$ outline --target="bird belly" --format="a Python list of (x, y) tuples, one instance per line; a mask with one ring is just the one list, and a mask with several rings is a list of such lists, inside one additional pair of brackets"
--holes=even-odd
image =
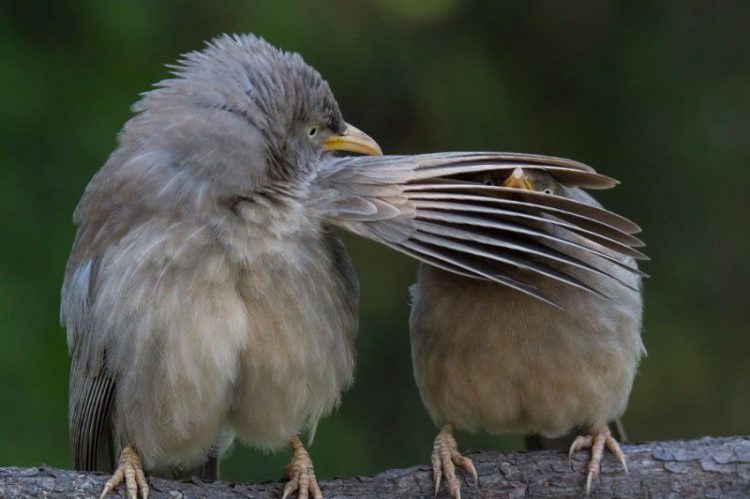
[(203, 244), (212, 240), (210, 229), (153, 224), (125, 239), (101, 264), (102, 289), (94, 315), (99, 322), (94, 328), (103, 332), (96, 345), (105, 345), (108, 368), (118, 376), (113, 418), (114, 431), (120, 443), (135, 446), (147, 470), (154, 472), (190, 469), (227, 446), (235, 432), (251, 445), (277, 447), (307, 424), (313, 424), (336, 405), (343, 389), (351, 383), (354, 365), (353, 342), (356, 319), (343, 302), (357, 298), (347, 296), (339, 279), (328, 266), (330, 255), (317, 243), (308, 243), (313, 249), (305, 251), (302, 242), (289, 241), (294, 254), (265, 253), (245, 260), (241, 266), (221, 246)]
[[(151, 253), (146, 255), (133, 254), (125, 241), (123, 250), (114, 253), (113, 261), (102, 264), (106, 286), (102, 291), (102, 299), (98, 301), (98, 317), (112, 328), (101, 327), (108, 335), (106, 353), (110, 371), (118, 373), (113, 420), (116, 435), (122, 444), (134, 446), (148, 471), (187, 469), (203, 462), (222, 440), (226, 446), (226, 418), (231, 406), (232, 390), (239, 376), (239, 354), (247, 343), (248, 319), (243, 301), (236, 291), (231, 268), (220, 251), (204, 248), (194, 251), (183, 248), (185, 261), (181, 263), (169, 246), (191, 234), (174, 229), (169, 236), (150, 235)], [(163, 255), (170, 255), (166, 264)]]
[[(471, 431), (539, 433), (550, 437), (562, 435), (573, 427), (604, 424), (624, 413), (642, 346), (638, 333), (611, 329), (610, 321), (597, 322), (596, 318), (584, 317), (585, 326), (572, 317), (555, 310), (556, 318), (551, 320), (549, 306), (511, 291), (499, 290), (494, 285), (475, 295), (468, 293), (455, 294), (443, 292), (442, 300), (428, 310), (419, 310), (419, 298), (415, 307), (417, 315), (412, 318), (412, 341), (415, 375), (424, 402), (436, 423), (451, 421), (459, 427)], [(472, 303), (482, 303), (482, 310), (474, 309)]]
[(341, 394), (352, 382), (354, 366), (353, 339), (356, 326), (355, 318), (347, 312), (346, 301), (351, 299), (327, 263), (330, 255), (321, 252), (319, 243), (307, 248), (303, 243), (281, 260), (262, 258), (248, 272), (244, 281), (240, 283), (249, 320), (248, 341), (240, 355), (240, 374), (234, 390), (229, 422), (239, 438), (249, 445), (269, 449), (285, 445), (291, 437), (307, 429), (313, 433), (319, 419), (330, 412), (339, 402)]
[[(439, 383), (434, 383), (422, 393), (440, 421), (453, 421), (458, 427), (472, 431), (479, 429), (493, 433), (510, 432), (539, 433), (551, 437), (562, 435), (574, 426), (601, 424), (622, 415), (632, 381), (632, 374), (621, 368), (607, 373), (583, 359), (554, 352), (523, 352), (508, 346), (501, 346), (496, 343), (479, 352), (475, 351), (468, 355), (454, 349), (431, 357), (427, 363), (440, 364), (444, 372)], [(605, 352), (591, 352), (601, 359)]]

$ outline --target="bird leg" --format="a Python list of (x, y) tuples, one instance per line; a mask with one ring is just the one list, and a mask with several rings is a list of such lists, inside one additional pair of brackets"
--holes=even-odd
[(285, 486), (283, 492), (282, 499), (286, 499), (293, 491), (298, 491), (298, 499), (307, 499), (311, 493), (314, 499), (324, 499), (316, 479), (311, 458), (299, 438), (295, 436), (290, 442), (293, 452), (292, 462), (285, 469), (284, 475), (289, 481)]
[(435, 484), (435, 494), (437, 495), (443, 474), (445, 476), (448, 488), (451, 496), (457, 499), (461, 499), (460, 488), (460, 483), (456, 476), (455, 470), (455, 466), (459, 466), (471, 474), (474, 480), (474, 484), (478, 486), (478, 476), (472, 460), (460, 454), (457, 450), (457, 444), (453, 435), (454, 425), (449, 422), (444, 425), (435, 439), (431, 459)]
[(113, 475), (105, 484), (104, 489), (100, 497), (102, 499), (115, 489), (119, 484), (125, 481), (127, 491), (128, 499), (138, 499), (139, 490), (142, 499), (148, 499), (149, 493), (149, 487), (143, 469), (141, 461), (134, 448), (128, 446), (123, 448), (120, 455), (118, 466)]
[(590, 494), (592, 481), (597, 477), (600, 471), (600, 465), (603, 455), (605, 447), (612, 452), (627, 474), (628, 470), (624, 454), (621, 449), (618, 443), (612, 436), (609, 427), (605, 426), (601, 428), (592, 430), (588, 435), (578, 435), (570, 446), (569, 455), (570, 459), (576, 451), (586, 448), (591, 448), (591, 456), (587, 467), (588, 471), (586, 483), (586, 495)]

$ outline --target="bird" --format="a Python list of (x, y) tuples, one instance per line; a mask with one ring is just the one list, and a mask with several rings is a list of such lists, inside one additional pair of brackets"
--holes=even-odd
[[(488, 281), (472, 280), (421, 263), (411, 293), (410, 335), (414, 376), (425, 408), (440, 430), (434, 441), (431, 461), (437, 495), (443, 476), (450, 494), (460, 499), (460, 483), (456, 475), (457, 467), (466, 471), (478, 483), (477, 473), (471, 459), (458, 452), (454, 429), (499, 433), (514, 432), (556, 438), (572, 431), (579, 432), (568, 449), (571, 457), (578, 449), (591, 448), (585, 487), (590, 494), (592, 482), (598, 475), (604, 448), (610, 450), (627, 471), (624, 455), (607, 425), (624, 414), (639, 361), (646, 353), (641, 337), (643, 303), (640, 287), (644, 273), (638, 269), (635, 260), (646, 256), (600, 240), (597, 253), (579, 253), (580, 260), (593, 268), (606, 269), (606, 276), (562, 261), (554, 268), (568, 276), (578, 278), (582, 286), (574, 287), (537, 275), (523, 279), (552, 300), (554, 306), (512, 289)], [(517, 190), (521, 196), (542, 196), (572, 200), (595, 208), (601, 205), (580, 187), (568, 185), (552, 172), (518, 167), (506, 175), (485, 171), (473, 179), (490, 189)], [(540, 226), (548, 225), (558, 235), (570, 231), (552, 214), (537, 220)], [(547, 244), (559, 250), (559, 242), (552, 241)], [(639, 232), (634, 226), (628, 232)]]
[[(514, 250), (514, 261), (543, 270), (529, 259), (540, 251), (535, 238), (561, 241), (565, 249), (555, 253), (557, 260), (578, 261), (569, 249), (588, 247), (533, 227), (536, 218), (528, 213), (554, 211), (594, 240), (611, 231), (605, 223), (628, 225), (624, 219), (605, 210), (545, 197), (518, 204), (513, 192), (486, 189), (466, 178), (481, 172), (505, 174), (519, 165), (553, 172), (581, 185), (609, 186), (614, 180), (572, 160), (519, 153), (453, 152), (387, 156), (373, 138), (346, 122), (327, 81), (298, 54), (281, 50), (252, 34), (222, 35), (210, 40), (203, 49), (185, 54), (171, 67), (171, 74), (137, 100), (109, 158), (90, 180), (74, 212), (75, 236), (61, 291), (61, 315), (71, 359), (69, 381), (69, 433), (73, 468), (113, 472), (103, 489), (102, 498), (124, 483), (129, 498), (149, 497), (148, 476), (217, 478), (219, 460), (234, 440), (265, 450), (293, 449), (282, 496), (322, 497), (310, 455), (299, 435), (313, 436), (319, 420), (336, 408), (353, 380), (359, 293), (357, 277), (335, 229), (341, 229), (375, 241), (441, 269), (470, 278), (491, 281), (545, 300), (535, 289), (494, 266), (496, 253), (482, 248), (507, 245), (508, 237), (524, 231), (529, 241)], [(482, 243), (466, 239), (472, 232), (482, 233)], [(557, 276), (558, 281), (578, 285), (575, 280)], [(472, 207), (498, 205), (478, 212)]]

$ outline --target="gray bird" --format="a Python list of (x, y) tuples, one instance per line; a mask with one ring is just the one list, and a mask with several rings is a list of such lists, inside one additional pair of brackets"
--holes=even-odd
[[(447, 153), (415, 156), (337, 157), (339, 151), (379, 155), (381, 150), (371, 138), (345, 122), (328, 84), (296, 54), (282, 52), (254, 36), (223, 36), (178, 61), (171, 78), (160, 82), (132, 107), (136, 115), (122, 128), (115, 151), (88, 185), (74, 214), (77, 232), (62, 288), (61, 320), (67, 331), (71, 357), (69, 406), (71, 455), (76, 470), (114, 470), (102, 497), (124, 481), (130, 498), (149, 496), (146, 474), (216, 477), (219, 458), (235, 437), (254, 447), (273, 450), (291, 444), (293, 454), (283, 495), (322, 497), (309, 455), (297, 435), (314, 432), (319, 419), (336, 407), (353, 377), (359, 287), (343, 245), (331, 231), (335, 225), (462, 276), (488, 280), (543, 297), (530, 286), (496, 268), (491, 250), (478, 252), (467, 235), (479, 229), (488, 248), (506, 243), (505, 235), (525, 231), (531, 240), (514, 253), (520, 266), (539, 251), (533, 237), (565, 241), (534, 226), (526, 212), (555, 210), (575, 221), (620, 219), (614, 214), (575, 203), (560, 204), (549, 196), (518, 205), (506, 191), (472, 191), (483, 186), (463, 178), (481, 172), (507, 172), (520, 165), (552, 171), (580, 184), (609, 185), (611, 180), (574, 161), (538, 156), (496, 153)], [(484, 203), (499, 203), (507, 209), (480, 214), (469, 207)], [(558, 256), (576, 262), (569, 249), (581, 246), (573, 241)]]
[[(642, 303), (640, 288), (642, 275), (633, 260), (644, 256), (632, 248), (641, 244), (612, 230), (609, 238), (598, 241), (598, 254), (582, 250), (578, 255), (585, 266), (559, 262), (554, 268), (584, 285), (577, 288), (528, 270), (516, 270), (532, 285), (558, 307), (494, 283), (464, 278), (421, 264), (416, 284), (412, 287), (413, 303), (410, 324), (414, 375), (425, 407), (436, 424), (442, 428), (434, 442), (432, 458), (436, 494), (444, 475), (451, 496), (460, 497), (460, 483), (456, 476), (456, 465), (471, 473), (476, 484), (477, 476), (472, 461), (458, 452), (453, 433), (455, 428), (474, 432), (478, 430), (494, 433), (517, 432), (552, 438), (561, 436), (574, 429), (584, 430), (570, 445), (570, 455), (580, 448), (591, 447), (586, 484), (587, 494), (598, 473), (604, 448), (611, 450), (626, 469), (624, 457), (607, 424), (624, 414), (638, 364), (645, 352), (641, 337)], [(599, 208), (600, 204), (580, 188), (566, 184), (549, 172), (518, 167), (509, 176), (483, 172), (475, 180), (492, 188), (518, 190), (520, 196), (563, 198)], [(537, 221), (559, 235), (571, 232), (553, 213)], [(636, 226), (621, 226), (626, 235), (638, 231)], [(558, 241), (549, 241), (551, 248), (562, 249)], [(602, 274), (591, 272), (590, 268), (604, 269)], [(617, 236), (626, 244), (612, 244)]]

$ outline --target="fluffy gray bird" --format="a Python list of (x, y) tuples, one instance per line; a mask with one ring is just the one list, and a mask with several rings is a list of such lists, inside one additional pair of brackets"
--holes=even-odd
[[(358, 286), (345, 250), (331, 229), (334, 225), (387, 245), (450, 272), (500, 283), (534, 294), (533, 288), (496, 269), (487, 251), (478, 253), (466, 236), (482, 225), (482, 244), (505, 245), (504, 234), (525, 230), (531, 237), (559, 239), (536, 228), (524, 212), (555, 210), (576, 221), (617, 216), (574, 203), (562, 205), (545, 197), (518, 206), (507, 192), (472, 192), (477, 185), (463, 178), (478, 172), (506, 172), (519, 164), (551, 171), (586, 185), (610, 184), (611, 180), (574, 161), (537, 156), (495, 153), (452, 153), (399, 157), (336, 157), (337, 151), (379, 155), (381, 150), (371, 138), (346, 123), (326, 81), (297, 55), (283, 52), (252, 36), (221, 36), (201, 52), (188, 53), (174, 68), (174, 77), (163, 81), (134, 105), (135, 116), (123, 127), (115, 151), (89, 184), (73, 216), (78, 229), (63, 283), (61, 313), (71, 355), (69, 408), (71, 453), (75, 469), (115, 471), (102, 493), (103, 497), (124, 481), (131, 498), (148, 496), (147, 474), (216, 476), (215, 464), (235, 436), (251, 446), (274, 450), (288, 444), (294, 449), (283, 495), (321, 496), (310, 457), (297, 435), (314, 430), (320, 418), (332, 411), (351, 382), (354, 368), (353, 340), (357, 322)], [(540, 250), (533, 241), (515, 249), (520, 266)], [(509, 207), (486, 215), (469, 209), (486, 201)], [(557, 257), (577, 261), (568, 250), (579, 245), (571, 242)]]
[[(478, 481), (472, 461), (458, 452), (453, 430), (528, 433), (557, 438), (578, 427), (585, 432), (572, 443), (569, 454), (586, 447), (592, 448), (586, 483), (587, 494), (597, 475), (605, 446), (625, 466), (624, 456), (607, 425), (624, 413), (638, 364), (645, 352), (641, 337), (642, 303), (640, 289), (642, 273), (637, 270), (634, 259), (644, 256), (631, 248), (640, 244), (624, 235), (638, 231), (636, 226), (622, 226), (619, 236), (612, 226), (611, 237), (595, 243), (599, 253), (581, 251), (578, 255), (585, 266), (559, 262), (554, 268), (585, 285), (575, 288), (530, 270), (516, 271), (528, 274), (523, 279), (560, 307), (552, 306), (526, 294), (490, 282), (467, 279), (421, 264), (417, 281), (412, 289), (413, 305), (410, 323), (414, 374), (423, 401), (434, 422), (442, 428), (434, 442), (432, 457), (436, 494), (444, 475), (451, 496), (460, 497), (460, 484), (455, 474), (456, 465), (465, 469)], [(564, 198), (595, 207), (601, 206), (581, 188), (567, 185), (547, 172), (517, 168), (510, 175), (482, 174), (475, 179), (494, 189), (518, 189), (521, 196)], [(570, 231), (553, 214), (537, 221), (559, 235)], [(561, 249), (559, 242), (548, 242), (552, 248)], [(604, 273), (590, 272), (590, 268), (604, 269)], [(618, 236), (625, 245), (612, 244)]]

